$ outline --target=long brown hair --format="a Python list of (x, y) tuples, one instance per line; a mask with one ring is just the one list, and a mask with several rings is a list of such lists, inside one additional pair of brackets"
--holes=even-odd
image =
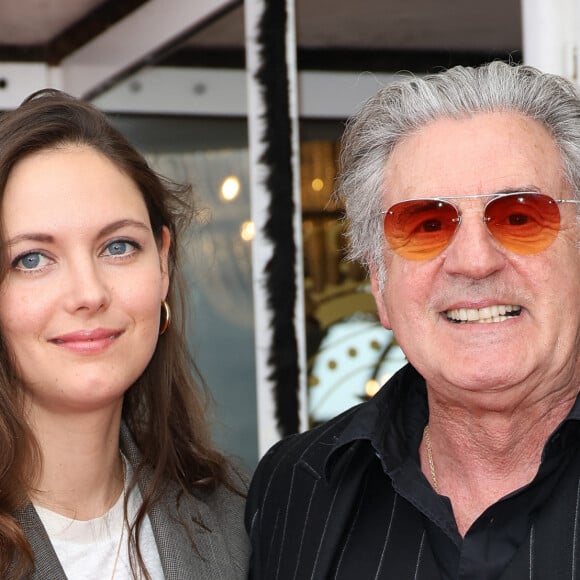
[[(159, 500), (169, 482), (176, 483), (184, 494), (205, 495), (221, 485), (239, 493), (225, 458), (212, 447), (206, 416), (207, 395), (198, 371), (188, 352), (185, 336), (185, 291), (180, 264), (180, 240), (195, 214), (190, 187), (176, 184), (156, 174), (141, 155), (109, 121), (106, 116), (91, 105), (59, 91), (46, 89), (33, 94), (25, 100), (19, 108), (0, 117), (0, 200), (11, 171), (20, 160), (33, 153), (66, 145), (88, 146), (104, 155), (137, 184), (145, 201), (155, 238), (160, 245), (163, 225), (169, 229), (172, 241), (169, 256), (170, 285), (167, 301), (173, 313), (171, 325), (159, 339), (153, 357), (139, 378), (124, 395), (123, 417), (142, 455), (142, 463), (136, 467), (131, 487), (135, 486), (139, 475), (145, 468), (151, 471), (151, 484), (142, 492), (143, 502), (131, 530), (130, 544), (137, 559), (131, 558), (132, 564), (145, 571), (138, 540), (140, 527), (152, 505)], [(33, 552), (14, 514), (26, 501), (40, 463), (41, 455), (38, 445), (23, 416), (21, 391), (11, 358), (0, 335), (0, 576), (18, 578), (33, 568)], [(0, 271), (3, 279), (7, 266), (5, 252), (0, 252)]]

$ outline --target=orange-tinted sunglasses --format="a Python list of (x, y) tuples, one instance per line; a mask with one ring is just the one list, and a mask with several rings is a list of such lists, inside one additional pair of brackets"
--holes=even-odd
[(461, 222), (461, 209), (453, 202), (463, 199), (492, 198), (484, 205), (483, 220), (492, 236), (505, 248), (518, 254), (534, 254), (546, 249), (555, 239), (560, 229), (560, 212), (558, 204), (579, 204), (580, 200), (555, 199), (547, 195), (535, 192), (503, 193), (417, 199), (410, 199), (394, 204), (384, 214), (384, 230), (387, 241), (393, 250), (405, 259), (419, 261), (434, 258), (446, 248)]

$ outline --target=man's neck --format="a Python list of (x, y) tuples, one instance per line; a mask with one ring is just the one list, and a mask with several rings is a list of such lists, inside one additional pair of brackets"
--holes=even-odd
[(431, 451), (431, 462), (429, 458), (429, 452), (424, 436), (420, 449), (421, 465), (426, 478), (433, 483), (433, 469), (436, 476), (439, 492), (450, 498), (460, 533), (464, 535), (471, 525), (483, 511), (503, 497), (529, 483), (535, 476), (540, 465), (542, 452), (549, 437), (568, 414), (575, 401), (575, 395), (552, 401), (548, 404), (521, 406), (508, 414), (448, 405), (438, 405), (438, 396), (429, 394), (429, 436)]

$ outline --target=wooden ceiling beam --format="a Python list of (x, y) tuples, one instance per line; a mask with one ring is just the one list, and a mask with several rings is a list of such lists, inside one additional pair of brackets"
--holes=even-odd
[(61, 60), (60, 67), (62, 88), (73, 95), (90, 99), (107, 90), (120, 80), (145, 65), (157, 62), (165, 54), (181, 43), (196, 30), (239, 4), (242, 1), (221, 0), (149, 0), (112, 25), (97, 36)]
[(48, 65), (57, 65), (67, 56), (101, 34), (107, 29), (127, 16), (146, 2), (148, 0), (124, 0), (120, 2), (116, 0), (108, 0), (98, 6), (50, 41), (45, 47), (45, 59)]
[[(299, 70), (395, 72), (403, 70), (421, 74), (438, 71), (443, 67), (449, 68), (456, 65), (475, 66), (495, 60), (508, 60), (512, 62), (521, 62), (522, 58), (521, 49), (515, 47), (511, 49), (490, 51), (477, 50), (393, 49), (320, 48), (297, 48), (297, 62)], [(170, 54), (159, 63), (163, 66), (179, 67), (243, 69), (245, 65), (245, 55), (244, 48), (219, 48), (187, 45)]]

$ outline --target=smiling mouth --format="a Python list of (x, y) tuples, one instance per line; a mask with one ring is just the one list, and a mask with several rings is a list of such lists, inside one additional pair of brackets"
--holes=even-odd
[(515, 305), (495, 305), (478, 309), (462, 308), (449, 310), (444, 313), (449, 321), (459, 324), (464, 323), (488, 323), (503, 322), (511, 318), (518, 316), (521, 312), (521, 306)]
[(119, 334), (111, 334), (110, 336), (106, 336), (97, 338), (85, 338), (73, 340), (64, 340), (59, 338), (53, 339), (52, 338), (49, 342), (56, 344), (79, 343), (87, 342), (85, 343), (92, 343), (98, 341), (104, 340), (108, 340), (112, 341), (118, 338)]
[(90, 330), (79, 330), (53, 337), (48, 339), (49, 342), (58, 346), (62, 346), (75, 349), (80, 348), (95, 348), (99, 345), (105, 345), (113, 342), (120, 337), (123, 332), (122, 330), (103, 328), (97, 328)]

